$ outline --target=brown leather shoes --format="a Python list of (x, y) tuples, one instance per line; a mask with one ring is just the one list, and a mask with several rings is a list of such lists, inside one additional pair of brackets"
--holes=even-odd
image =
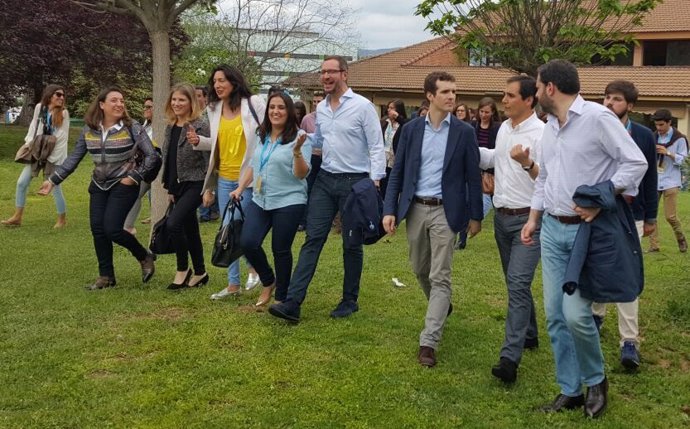
[(418, 360), (420, 365), (431, 368), (435, 366), (436, 364), (435, 350), (433, 348), (425, 346), (420, 346), (418, 354)]
[(688, 245), (686, 240), (684, 236), (677, 240), (680, 252), (683, 253), (687, 252), (688, 248)]
[(116, 283), (115, 279), (105, 276), (99, 276), (94, 282), (93, 284), (86, 286), (86, 290), (98, 290), (110, 287), (115, 287)]

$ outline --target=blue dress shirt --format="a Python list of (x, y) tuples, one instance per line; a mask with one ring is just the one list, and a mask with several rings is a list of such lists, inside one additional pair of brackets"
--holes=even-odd
[(421, 153), (421, 157), (419, 177), (416, 190), (416, 196), (423, 197), (431, 197), (442, 198), (442, 178), (443, 166), (447, 143), (450, 125), (450, 112), (442, 121), (438, 130), (434, 129), (429, 119), (428, 114), (425, 118), (425, 126)]

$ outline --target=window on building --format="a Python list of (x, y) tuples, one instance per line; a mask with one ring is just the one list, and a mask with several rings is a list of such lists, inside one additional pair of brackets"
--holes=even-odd
[(669, 41), (643, 41), (644, 50), (643, 61), (643, 65), (656, 66), (669, 66), (690, 65), (690, 40), (673, 40)]

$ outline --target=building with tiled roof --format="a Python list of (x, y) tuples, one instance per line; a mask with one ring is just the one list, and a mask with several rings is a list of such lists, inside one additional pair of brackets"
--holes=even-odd
[[(632, 32), (638, 42), (628, 57), (618, 62), (626, 65), (579, 67), (583, 97), (600, 102), (607, 83), (615, 79), (626, 79), (635, 83), (641, 93), (635, 110), (648, 115), (658, 108), (669, 108), (678, 120), (678, 129), (690, 135), (690, 0), (665, 0), (650, 13), (639, 27), (634, 28)], [(514, 73), (508, 69), (468, 65), (468, 61), (461, 61), (453, 41), (443, 36), (349, 64), (348, 83), (352, 89), (371, 100), (382, 109), (392, 99), (402, 99), (407, 106), (417, 107), (424, 98), (422, 89), (424, 77), (432, 71), (443, 70), (455, 76), (458, 99), (474, 107), (480, 98), (488, 95), (500, 100), (506, 79)], [(308, 91), (320, 89), (318, 74), (310, 73), (290, 78), (289, 85)]]

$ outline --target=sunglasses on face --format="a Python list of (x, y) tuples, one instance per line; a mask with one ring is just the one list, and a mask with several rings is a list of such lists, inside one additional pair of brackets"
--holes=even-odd
[(153, 108), (153, 106), (151, 105), (145, 105), (144, 108), (144, 110), (149, 110)]
[(65, 97), (65, 94), (62, 92), (56, 92), (55, 91), (54, 96), (61, 98)]

